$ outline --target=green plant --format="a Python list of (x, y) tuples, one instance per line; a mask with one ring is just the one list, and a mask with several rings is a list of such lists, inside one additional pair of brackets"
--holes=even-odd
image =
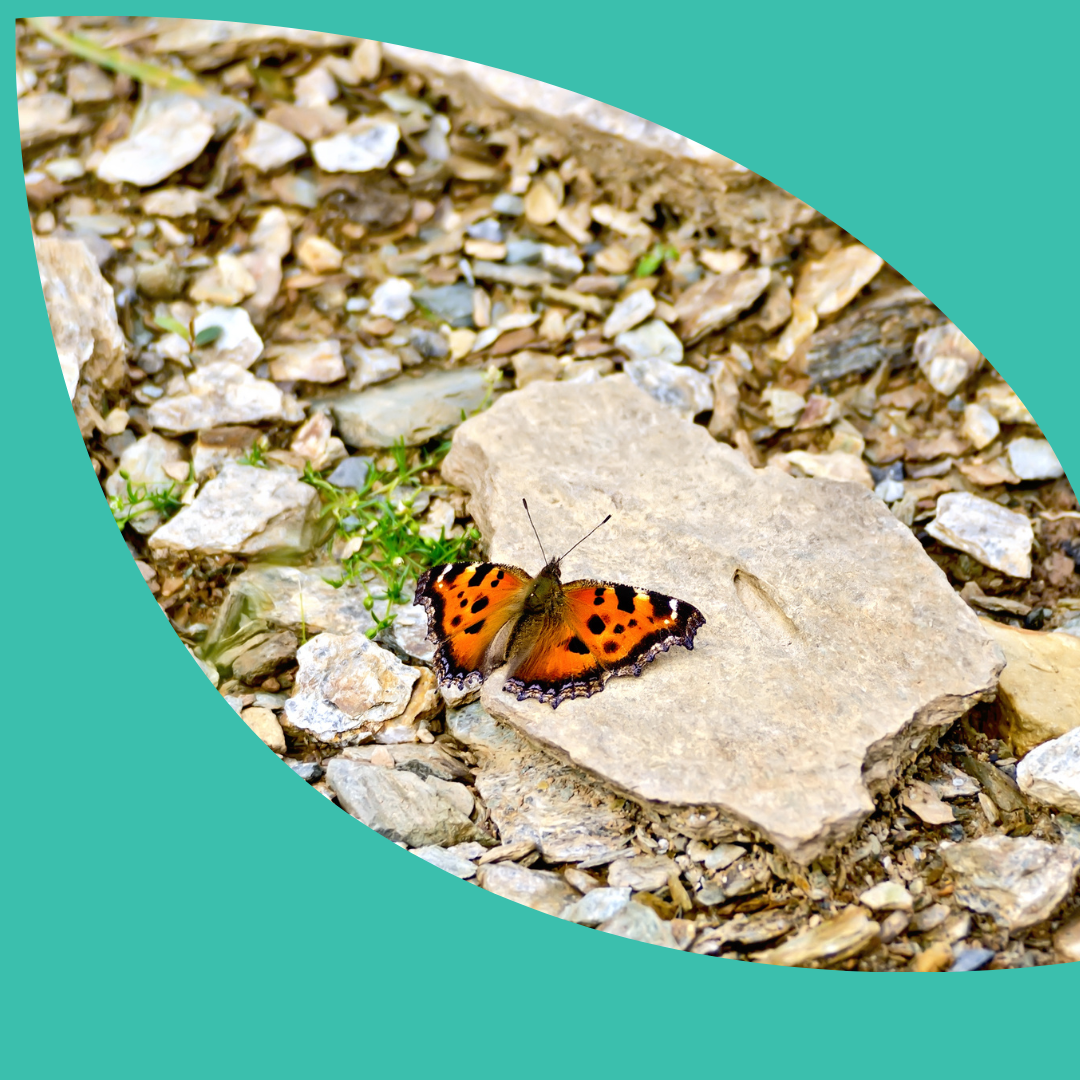
[(261, 468), (266, 468), (266, 452), (268, 448), (268, 444), (265, 437), (261, 437), (254, 442), (245, 455), (238, 459), (238, 464)]
[(182, 506), (175, 481), (164, 488), (155, 488), (145, 484), (133, 484), (128, 473), (121, 469), (119, 474), (125, 482), (125, 490), (122, 494), (109, 498), (108, 502), (116, 522), (121, 531), (132, 520), (145, 514), (157, 511), (165, 520), (176, 513)]
[(480, 533), (471, 528), (461, 537), (447, 537), (442, 529), (438, 540), (420, 536), (420, 523), (414, 509), (418, 494), (433, 487), (418, 482), (421, 474), (437, 466), (449, 449), (449, 442), (442, 442), (427, 452), (405, 447), (401, 440), (390, 451), (391, 467), (372, 466), (363, 484), (357, 490), (335, 487), (309, 464), (302, 478), (319, 492), (323, 504), (321, 519), (333, 518), (332, 535), (351, 542), (355, 549), (342, 560), (343, 573), (340, 579), (327, 581), (333, 586), (355, 585), (365, 590), (364, 608), (374, 613), (377, 600), (385, 600), (385, 610), (367, 634), (371, 639), (394, 623), (393, 608), (406, 600), (406, 587), (434, 564), (472, 559)]
[(657, 242), (647, 253), (642, 256), (637, 265), (634, 272), (635, 277), (640, 278), (652, 275), (665, 261), (678, 259), (679, 253), (674, 247)]

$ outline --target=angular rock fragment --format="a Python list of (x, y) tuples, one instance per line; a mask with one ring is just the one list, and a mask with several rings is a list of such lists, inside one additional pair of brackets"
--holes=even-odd
[(641, 677), (612, 679), (601, 694), (564, 701), (557, 709), (505, 693), (500, 671), (489, 677), (482, 690), (483, 706), (533, 740), (663, 814), (681, 806), (722, 830), (735, 822), (751, 824), (797, 861), (809, 861), (833, 842), (851, 835), (927, 734), (994, 692), (1001, 654), (916, 540), (871, 493), (852, 485), (799, 481), (774, 469), (752, 470), (738, 452), (715, 442), (701, 427), (678, 421), (620, 375), (590, 385), (538, 382), (498, 399), (492, 408), (458, 427), (443, 475), (472, 493), (469, 510), (490, 543), (490, 559), (530, 567), (536, 563), (535, 542), (520, 506), (521, 491), (530, 492), (530, 510), (542, 537), (580, 537), (608, 513), (614, 514), (605, 531), (571, 554), (563, 575), (619, 582), (675, 596), (697, 606), (708, 619), (690, 650), (676, 649), (645, 667)]
[(83, 366), (92, 361), (90, 374), (102, 380), (103, 385), (110, 386), (121, 377), (128, 346), (118, 323), (113, 291), (102, 275), (96, 261), (85, 244), (78, 240), (35, 237), (34, 242), (40, 279), (52, 332), (69, 398), (73, 399)]
[(1080, 852), (1065, 845), (1057, 846), (1029, 837), (1012, 837), (993, 835), (951, 846), (943, 852), (944, 859), (956, 878), (956, 896), (960, 903), (972, 910), (989, 915), (999, 924), (1011, 930), (1023, 929), (1048, 919), (1071, 889), (1080, 868)]
[(661, 920), (655, 911), (644, 905), (632, 901), (623, 907), (611, 918), (599, 925), (598, 929), (604, 932), (643, 943), (679, 950), (680, 946), (673, 933), (670, 923)]
[(96, 169), (97, 176), (106, 183), (128, 182), (141, 187), (150, 187), (192, 162), (203, 152), (214, 133), (214, 121), (198, 100), (179, 94), (158, 98), (144, 99), (139, 108), (129, 137), (111, 145)]
[(435, 371), (417, 378), (403, 378), (356, 393), (348, 393), (328, 400), (342, 438), (348, 445), (360, 448), (390, 447), (401, 437), (407, 445), (419, 445), (461, 422), (462, 410), (467, 414), (479, 407), (487, 391), (482, 371), (472, 369), (448, 371)]
[(1017, 779), (1020, 789), (1028, 795), (1063, 812), (1080, 818), (1080, 725), (1056, 739), (1042, 744), (1027, 754), (1017, 767)]
[(187, 376), (187, 391), (161, 398), (147, 410), (150, 423), (161, 430), (182, 433), (225, 425), (279, 419), (298, 424), (303, 418), (303, 409), (292, 395), (285, 393), (272, 382), (258, 378), (238, 365), (227, 361), (216, 361), (196, 369)]
[(475, 785), (504, 844), (526, 842), (538, 848), (547, 862), (580, 862), (600, 857), (609, 857), (623, 848), (633, 823), (618, 808), (619, 800), (576, 769), (563, 765), (544, 753), (534, 749), (512, 729), (494, 720), (478, 702), (447, 711), (447, 730), (478, 755), (478, 768)]
[(808, 263), (801, 272), (794, 299), (814, 310), (818, 316), (826, 316), (842, 309), (867, 285), (882, 267), (884, 260), (861, 244), (835, 248), (820, 260)]
[(679, 320), (680, 335), (685, 345), (690, 346), (706, 335), (722, 328), (735, 320), (738, 315), (756, 301), (768, 286), (771, 275), (767, 267), (752, 270), (738, 271), (714, 277), (708, 276), (685, 291), (674, 304)]
[(837, 963), (859, 954), (876, 942), (879, 934), (879, 924), (869, 918), (863, 909), (856, 905), (851, 905), (833, 918), (827, 920), (772, 949), (753, 955), (753, 959), (761, 963), (790, 966), (804, 966), (814, 963)]
[(982, 618), (985, 629), (1002, 649), (1006, 660), (995, 705), (1002, 727), (1016, 754), (1023, 756), (1039, 745), (1080, 727), (1080, 640), (1071, 635), (1024, 630)]
[(368, 765), (339, 756), (328, 762), (326, 780), (345, 811), (391, 841), (404, 843), (415, 848), (431, 845), (447, 846), (464, 842), (485, 840), (487, 835), (449, 801), (416, 774)]
[(578, 899), (580, 894), (568, 885), (561, 875), (552, 872), (527, 869), (512, 863), (497, 863), (479, 867), (476, 879), (482, 888), (512, 901), (548, 914), (559, 916)]
[(948, 546), (964, 552), (987, 566), (1019, 578), (1029, 578), (1031, 574), (1030, 550), (1035, 539), (1030, 521), (1024, 516), (998, 504), (966, 492), (948, 492), (938, 499), (936, 517), (926, 525), (926, 532)]
[(294, 695), (286, 701), (285, 714), (289, 724), (310, 733), (322, 742), (346, 745), (370, 738), (386, 722), (402, 715), (408, 706), (414, 685), (421, 674), (419, 669), (406, 666), (391, 653), (377, 645), (360, 632), (345, 636), (323, 633), (308, 640), (297, 652), (299, 667)]

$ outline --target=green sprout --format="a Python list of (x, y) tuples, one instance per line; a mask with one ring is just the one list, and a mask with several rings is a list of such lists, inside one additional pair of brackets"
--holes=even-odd
[[(394, 623), (394, 607), (408, 600), (408, 587), (428, 568), (441, 563), (472, 559), (480, 533), (472, 527), (462, 537), (446, 537), (443, 529), (437, 539), (422, 537), (415, 507), (420, 492), (434, 489), (419, 482), (419, 475), (437, 466), (451, 445), (443, 441), (427, 453), (409, 449), (401, 439), (389, 451), (393, 464), (388, 468), (371, 467), (363, 484), (356, 490), (334, 486), (308, 463), (302, 479), (318, 491), (323, 504), (320, 518), (332, 524), (330, 544), (335, 536), (361, 543), (342, 561), (342, 577), (327, 582), (333, 586), (355, 585), (365, 589), (364, 606), (377, 621), (366, 633), (372, 639)], [(386, 602), (382, 615), (374, 614), (377, 601)]]
[(254, 442), (245, 455), (238, 459), (238, 464), (261, 468), (267, 468), (266, 452), (268, 448), (268, 444), (265, 437), (261, 437)]
[(679, 252), (673, 246), (657, 243), (639, 260), (633, 275), (638, 278), (648, 277), (658, 270), (664, 261), (677, 260), (679, 256)]
[(120, 531), (131, 521), (148, 513), (155, 512), (167, 519), (177, 512), (183, 504), (179, 496), (175, 481), (163, 489), (144, 484), (133, 484), (128, 473), (121, 469), (119, 474), (125, 482), (125, 492), (107, 500)]

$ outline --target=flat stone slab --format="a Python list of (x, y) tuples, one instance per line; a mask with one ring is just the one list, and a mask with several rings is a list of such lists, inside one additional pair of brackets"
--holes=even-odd
[(490, 713), (639, 802), (682, 821), (684, 831), (700, 839), (725, 839), (724, 830), (749, 824), (797, 861), (808, 862), (854, 832), (901, 770), (963, 711), (994, 693), (1003, 655), (913, 536), (869, 490), (855, 484), (795, 478), (773, 468), (754, 470), (740, 454), (651, 399), (621, 375), (588, 385), (535, 382), (458, 427), (443, 475), (471, 493), (470, 511), (489, 543), (490, 558), (538, 572), (543, 562), (520, 502), (525, 496), (546, 547), (565, 551), (609, 512), (613, 519), (564, 563), (563, 579), (595, 578), (666, 593), (699, 607), (707, 620), (690, 651), (677, 647), (648, 664), (640, 678), (615, 677), (600, 694), (552, 706), (505, 693), (502, 669), (489, 676), (480, 699)]

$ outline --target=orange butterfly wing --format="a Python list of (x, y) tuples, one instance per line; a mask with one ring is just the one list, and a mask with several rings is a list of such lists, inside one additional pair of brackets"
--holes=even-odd
[(437, 644), (434, 660), (435, 670), (441, 684), (459, 689), (475, 689), (493, 668), (503, 661), (502, 649), (495, 647), (501, 631), (520, 615), (522, 600), (531, 576), (519, 568), (493, 563), (458, 563), (439, 566), (424, 573), (418, 581), (414, 601), (426, 609), (429, 627), (428, 639)]
[(561, 617), (547, 620), (527, 656), (514, 667), (504, 686), (521, 700), (529, 696), (556, 706), (568, 698), (589, 696), (602, 690), (608, 678), (619, 675), (640, 675), (644, 665), (675, 644), (692, 650), (695, 633), (705, 622), (704, 616), (694, 606), (666, 595), (607, 582), (580, 580), (565, 585)]

